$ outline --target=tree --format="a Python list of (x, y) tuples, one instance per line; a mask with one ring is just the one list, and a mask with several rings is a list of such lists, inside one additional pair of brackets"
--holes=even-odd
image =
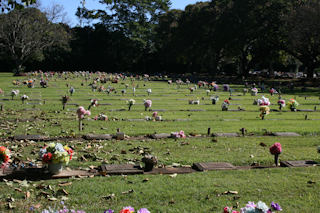
[[(154, 51), (155, 28), (158, 23), (159, 16), (169, 9), (170, 0), (133, 0), (100, 0), (100, 3), (106, 5), (106, 10), (88, 10), (85, 8), (78, 8), (77, 14), (80, 20), (84, 18), (88, 19), (99, 19), (101, 24), (103, 24), (108, 32), (113, 32), (119, 35), (120, 40), (114, 42), (118, 45), (117, 52), (127, 52), (127, 62), (133, 67), (140, 63), (142, 71), (146, 69), (147, 59), (146, 55), (148, 55)], [(130, 47), (130, 49), (121, 49), (124, 47)]]
[(29, 6), (36, 3), (36, 0), (0, 0), (0, 8), (2, 12), (9, 11), (16, 8), (19, 9), (21, 9), (25, 7), (25, 6)]
[(320, 18), (320, 2), (317, 0), (306, 0), (292, 8), (291, 12), (286, 18), (286, 22), (285, 31), (286, 35), (285, 46), (285, 50), (300, 61), (301, 61), (306, 68), (308, 78), (313, 78), (315, 68), (320, 67), (320, 24), (319, 26)]
[(11, 57), (15, 64), (15, 68), (14, 72), (18, 73), (23, 70), (23, 65), (27, 60), (37, 57), (38, 60), (41, 59), (42, 54), (45, 49), (60, 43), (67, 43), (69, 38), (69, 37), (63, 27), (58, 24), (54, 24), (48, 21), (45, 15), (36, 8), (25, 8), (27, 9), (14, 10), (6, 14), (0, 14), (0, 50), (4, 52), (5, 50)]

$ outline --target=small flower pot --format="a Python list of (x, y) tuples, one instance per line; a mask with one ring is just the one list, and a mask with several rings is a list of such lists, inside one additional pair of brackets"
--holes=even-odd
[(63, 164), (61, 163), (51, 163), (49, 164), (48, 165), (48, 169), (49, 173), (55, 175), (61, 173), (63, 169)]

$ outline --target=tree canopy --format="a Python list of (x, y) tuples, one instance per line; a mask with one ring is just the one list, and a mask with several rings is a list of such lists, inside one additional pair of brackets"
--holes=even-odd
[[(0, 1), (1, 6), (5, 5), (13, 11), (1, 15), (2, 36), (1, 41), (4, 47), (4, 32), (13, 32), (8, 20), (4, 17), (25, 13), (29, 21), (36, 16), (48, 27), (44, 30), (35, 23), (24, 21), (24, 28), (21, 24), (21, 31), (29, 31), (19, 39), (29, 40), (33, 32), (37, 34), (36, 38), (47, 43), (36, 48), (32, 47), (32, 53), (23, 55), (18, 50), (24, 48), (3, 48), (0, 53), (3, 57), (4, 52), (11, 51), (11, 56), (18, 65), (20, 60), (27, 65), (27, 69), (43, 68), (77, 70), (81, 69), (102, 70), (113, 72), (141, 72), (202, 73), (214, 76), (222, 73), (243, 76), (247, 76), (249, 71), (267, 69), (272, 74), (273, 70), (284, 71), (296, 70), (294, 65), (301, 64), (301, 70), (307, 72), (309, 77), (313, 77), (316, 69), (320, 67), (320, 48), (319, 38), (320, 4), (317, 0), (215, 0), (190, 4), (183, 10), (169, 10), (171, 0), (99, 0), (106, 9), (86, 9), (85, 0), (79, 1), (81, 5), (76, 13), (81, 23), (77, 26), (72, 28), (64, 24), (53, 24), (54, 19), (47, 20), (39, 10), (32, 15), (29, 10), (17, 10), (23, 6), (23, 1)], [(59, 32), (68, 32), (72, 37), (69, 48), (65, 45), (59, 45), (59, 41), (67, 41), (58, 37), (67, 38), (65, 33), (47, 33), (55, 30)], [(36, 59), (42, 58), (42, 63), (31, 63)], [(39, 32), (46, 32), (45, 36)], [(15, 69), (20, 69), (17, 64)], [(19, 2), (17, 5), (11, 2)], [(36, 1), (27, 1), (33, 3)], [(8, 58), (4, 57), (2, 61)]]

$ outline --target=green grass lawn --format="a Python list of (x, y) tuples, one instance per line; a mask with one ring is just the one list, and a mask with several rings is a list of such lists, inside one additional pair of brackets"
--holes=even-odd
[[(114, 134), (118, 128), (127, 135), (134, 136), (158, 133), (168, 133), (184, 130), (186, 134), (198, 134), (205, 135), (209, 126), (212, 132), (239, 132), (239, 128), (246, 128), (249, 134), (254, 132), (255, 136), (231, 138), (217, 138), (216, 142), (211, 137), (160, 140), (86, 141), (75, 139), (66, 143), (75, 150), (75, 155), (68, 167), (85, 169), (91, 166), (99, 166), (103, 161), (111, 164), (128, 163), (140, 163), (142, 156), (137, 150), (146, 149), (159, 158), (159, 164), (167, 166), (174, 164), (191, 165), (196, 162), (228, 162), (238, 166), (245, 166), (253, 164), (272, 165), (273, 159), (269, 152), (269, 147), (277, 141), (282, 144), (283, 152), (280, 156), (280, 160), (319, 160), (319, 155), (316, 150), (320, 144), (319, 137), (320, 112), (288, 112), (271, 112), (263, 121), (259, 117), (258, 106), (252, 104), (253, 100), (265, 95), (272, 102), (271, 109), (279, 109), (276, 104), (278, 97), (259, 93), (256, 98), (248, 94), (242, 96), (242, 85), (230, 85), (236, 90), (233, 94), (230, 109), (243, 108), (247, 111), (235, 112), (221, 112), (221, 102), (229, 97), (229, 93), (220, 90), (207, 96), (205, 87), (198, 89), (191, 94), (188, 88), (194, 85), (183, 85), (178, 88), (175, 84), (169, 85), (165, 82), (157, 81), (121, 81), (117, 84), (104, 84), (105, 89), (109, 85), (117, 89), (117, 94), (109, 94), (92, 91), (88, 85), (91, 81), (85, 82), (83, 78), (54, 78), (50, 80), (48, 88), (40, 88), (38, 80), (35, 88), (29, 89), (26, 85), (14, 86), (11, 81), (18, 79), (26, 81), (27, 77), (14, 77), (8, 73), (0, 73), (0, 87), (5, 93), (0, 99), (10, 99), (9, 101), (0, 100), (4, 105), (4, 111), (0, 112), (0, 130), (1, 144), (12, 150), (13, 155), (27, 161), (37, 162), (37, 153), (44, 143), (16, 142), (7, 141), (7, 137), (22, 134), (38, 134), (50, 136), (79, 136), (90, 133), (103, 134)], [(152, 212), (221, 212), (226, 205), (243, 207), (249, 201), (263, 201), (268, 204), (272, 201), (278, 202), (282, 207), (284, 212), (317, 212), (320, 207), (320, 176), (319, 167), (314, 168), (246, 170), (232, 171), (219, 171), (181, 175), (174, 178), (167, 175), (98, 177), (85, 179), (38, 181), (30, 182), (28, 187), (23, 187), (16, 183), (0, 183), (0, 204), (0, 211), (25, 212), (31, 205), (42, 204), (37, 211), (46, 207), (58, 205), (63, 198), (58, 191), (63, 187), (69, 194), (65, 202), (67, 206), (92, 212), (102, 212), (110, 207), (118, 211), (123, 207), (130, 205), (136, 208), (146, 207)], [(91, 99), (98, 99), (98, 103), (108, 103), (112, 105), (101, 105), (91, 109), (92, 115), (84, 119), (84, 130), (79, 132), (75, 105), (67, 105), (66, 110), (62, 111), (61, 97), (67, 93), (69, 89), (66, 84), (75, 88), (75, 92), (68, 103), (75, 103), (88, 108)], [(300, 104), (299, 109), (312, 109), (316, 106), (320, 111), (319, 88), (308, 88), (304, 94), (297, 88), (296, 92), (282, 95), (285, 100), (295, 97)], [(151, 99), (153, 103), (151, 109), (166, 110), (158, 113), (165, 120), (160, 122), (150, 121), (130, 121), (126, 119), (143, 119), (147, 116), (151, 117), (152, 112), (144, 110), (143, 99)], [(300, 137), (261, 137), (265, 131), (274, 132), (296, 132), (304, 135)], [(47, 100), (41, 105), (22, 104), (20, 98), (24, 93), (32, 99)], [(135, 98), (136, 103), (130, 111), (111, 111), (118, 109), (129, 109), (126, 100)], [(7, 210), (7, 197), (14, 197), (16, 209)], [(101, 113), (107, 115), (110, 121), (96, 121), (92, 118)], [(220, 95), (220, 99), (217, 105), (211, 105), (210, 96)], [(20, 89), (20, 94), (12, 100), (10, 94), (12, 89)], [(190, 99), (200, 99), (200, 105), (188, 105)], [(61, 187), (57, 185), (63, 181), (73, 182), (71, 186)], [(222, 193), (229, 190), (238, 191), (238, 195), (226, 195)], [(41, 192), (48, 193), (49, 197), (59, 198), (55, 201), (49, 201)], [(138, 86), (135, 97), (132, 93), (132, 84)], [(125, 88), (125, 84), (130, 85), (123, 96), (120, 91)], [(102, 198), (112, 193), (116, 195), (111, 199)], [(88, 161), (82, 161), (80, 157), (89, 155)], [(23, 195), (26, 191), (31, 193), (27, 200)], [(146, 92), (149, 87), (153, 93), (148, 97)], [(22, 119), (37, 119), (29, 122), (18, 121)], [(199, 108), (206, 111), (187, 111)], [(39, 185), (50, 186), (51, 189), (39, 187)], [(132, 189), (134, 193), (123, 193)], [(174, 121), (182, 118), (186, 121)], [(263, 142), (267, 147), (259, 145)], [(306, 114), (309, 120), (304, 120)]]

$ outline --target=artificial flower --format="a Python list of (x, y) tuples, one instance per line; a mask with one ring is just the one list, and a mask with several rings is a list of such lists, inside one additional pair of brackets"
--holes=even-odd
[(282, 211), (282, 209), (280, 205), (279, 204), (272, 201), (271, 205), (271, 209), (277, 211)]
[(270, 147), (269, 151), (270, 149), (270, 152), (272, 155), (281, 154), (282, 150), (282, 148), (280, 143), (275, 143)]

